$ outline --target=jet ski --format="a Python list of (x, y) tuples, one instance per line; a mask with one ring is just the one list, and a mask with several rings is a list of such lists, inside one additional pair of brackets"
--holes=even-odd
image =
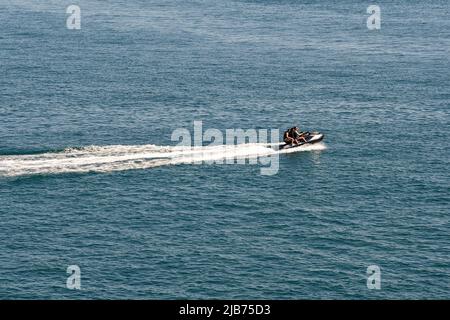
[(317, 143), (323, 140), (324, 136), (325, 135), (319, 132), (305, 132), (304, 131), (303, 136), (306, 140), (306, 142), (301, 142), (297, 144), (288, 144), (284, 143), (278, 147), (278, 150), (283, 150), (287, 149), (300, 147), (304, 145)]

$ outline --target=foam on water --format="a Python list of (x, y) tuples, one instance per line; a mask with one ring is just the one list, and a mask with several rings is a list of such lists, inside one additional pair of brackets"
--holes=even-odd
[(312, 151), (323, 150), (327, 147), (322, 143), (290, 149), (277, 151), (273, 149), (279, 143), (261, 144), (242, 144), (230, 146), (224, 145), (197, 147), (171, 146), (141, 145), (130, 146), (122, 145), (100, 146), (90, 146), (78, 148), (67, 148), (61, 152), (49, 152), (40, 154), (0, 156), (0, 176), (18, 176), (23, 175), (98, 172), (107, 172), (137, 169), (144, 169), (167, 165), (212, 163), (216, 161), (231, 159), (253, 159), (266, 156), (303, 151)]

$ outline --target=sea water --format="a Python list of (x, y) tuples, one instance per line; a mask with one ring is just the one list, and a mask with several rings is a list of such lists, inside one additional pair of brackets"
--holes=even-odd
[[(449, 176), (450, 94), (450, 6), (448, 0), (380, 2), (381, 29), (368, 30), (367, 1), (225, 1), (221, 0), (169, 1), (51, 1), (1, 0), (0, 13), (0, 299), (115, 299), (236, 298), (271, 299), (450, 298), (450, 180)], [(176, 129), (192, 130), (194, 121), (202, 121), (204, 128), (280, 129), (299, 124), (301, 130), (325, 132), (324, 143), (307, 151), (279, 155), (278, 173), (262, 176), (259, 164), (228, 164), (179, 161), (180, 151), (171, 137)], [(67, 289), (68, 266), (79, 266), (81, 291)], [(68, 5), (80, 6), (80, 30), (67, 28)], [(368, 285), (368, 267), (376, 265), (381, 269), (379, 290)], [(251, 152), (271, 152), (258, 144)], [(215, 160), (222, 157), (214, 148)]]

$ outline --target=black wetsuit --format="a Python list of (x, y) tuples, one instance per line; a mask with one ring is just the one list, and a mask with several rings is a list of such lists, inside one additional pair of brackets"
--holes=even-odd
[(291, 138), (292, 139), (296, 139), (297, 134), (295, 132), (294, 128), (290, 128), (284, 132), (283, 139), (286, 144), (291, 144), (292, 142)]

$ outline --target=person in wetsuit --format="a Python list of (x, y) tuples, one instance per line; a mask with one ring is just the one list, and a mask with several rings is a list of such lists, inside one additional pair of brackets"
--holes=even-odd
[(292, 127), (284, 132), (283, 139), (286, 144), (298, 144), (301, 142), (299, 141), (307, 142), (306, 137), (305, 139), (304, 134), (300, 133), (298, 127)]

